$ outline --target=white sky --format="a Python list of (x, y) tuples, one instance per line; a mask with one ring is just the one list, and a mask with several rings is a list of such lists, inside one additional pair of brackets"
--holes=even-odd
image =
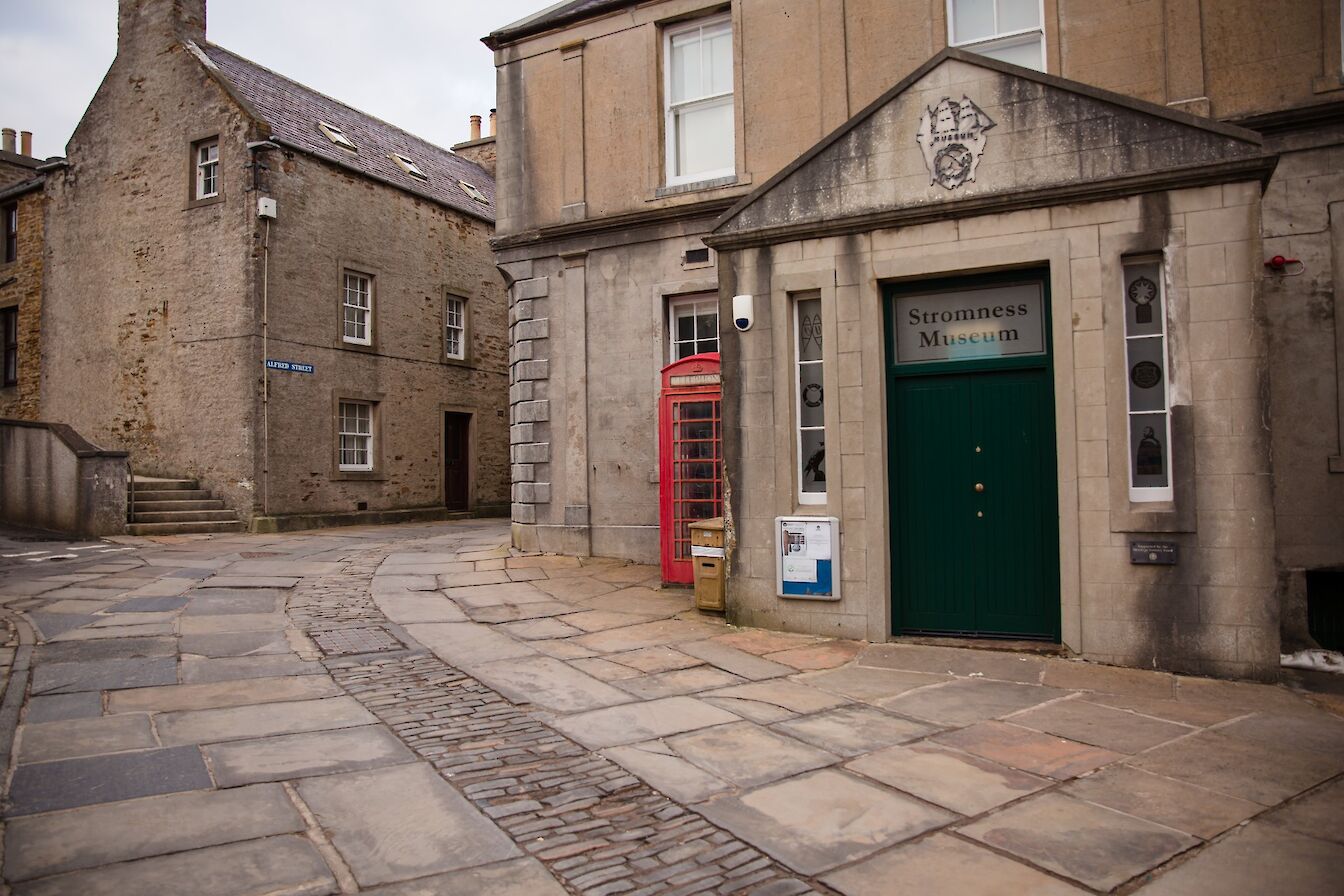
[[(206, 33), (210, 41), (444, 147), (468, 139), (468, 115), (487, 113), (495, 105), (493, 55), (479, 40), (489, 32), (554, 4), (552, 0), (287, 0), (209, 0)], [(0, 126), (34, 132), (34, 156), (64, 155), (66, 143), (116, 53), (117, 0), (0, 0)]]

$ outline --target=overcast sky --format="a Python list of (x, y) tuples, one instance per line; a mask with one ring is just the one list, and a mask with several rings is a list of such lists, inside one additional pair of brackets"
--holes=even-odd
[[(210, 0), (207, 15), (208, 40), (444, 147), (468, 139), (468, 115), (487, 113), (495, 105), (493, 56), (478, 40), (491, 31), (553, 4), (552, 0)], [(0, 0), (0, 126), (34, 132), (34, 156), (64, 155), (66, 143), (116, 53), (117, 0)]]

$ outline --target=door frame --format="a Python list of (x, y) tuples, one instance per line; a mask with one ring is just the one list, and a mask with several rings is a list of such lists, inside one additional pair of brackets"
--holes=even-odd
[(477, 471), (475, 462), (477, 433), (476, 418), (476, 410), (457, 405), (441, 404), (438, 410), (438, 425), (439, 429), (438, 452), (439, 482), (439, 506), (447, 508), (446, 445), (447, 429), (446, 414), (457, 414), (467, 418), (467, 512), (475, 509), (475, 483)]
[[(1037, 263), (989, 272), (934, 275), (878, 283), (883, 344), (882, 366), (885, 413), (882, 430), (885, 450), (887, 550), (889, 567), (887, 581), (888, 637), (902, 635), (901, 605), (895, 573), (899, 559), (899, 523), (895, 516), (898, 480), (894, 469), (896, 447), (891, 441), (891, 427), (896, 414), (896, 379), (964, 374), (990, 374), (1013, 370), (1043, 370), (1049, 391), (1046, 403), (1050, 413), (1048, 443), (1054, 475), (1052, 500), (1046, 506), (1060, 506), (1059, 410), (1055, 358), (1055, 322), (1052, 298), (1052, 272), (1050, 263)], [(1045, 353), (1040, 355), (929, 362), (899, 366), (894, 363), (894, 326), (891, 308), (896, 295), (1009, 285), (1026, 281), (1040, 283), (1042, 291), (1042, 325)], [(1056, 515), (1055, 540), (1047, 546), (1043, 564), (1056, 570), (1054, 597), (1049, 610), (1049, 631), (1041, 635), (1053, 643), (1062, 643), (1062, 605), (1065, 587), (1060, 538), (1066, 520)]]

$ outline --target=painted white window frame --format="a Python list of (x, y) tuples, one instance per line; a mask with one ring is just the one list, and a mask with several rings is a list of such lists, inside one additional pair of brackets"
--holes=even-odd
[[(668, 330), (667, 353), (668, 363), (705, 351), (718, 351), (720, 340), (718, 322), (719, 309), (717, 295), (711, 292), (694, 295), (678, 296), (668, 301)], [(713, 314), (715, 321), (714, 349), (700, 349), (701, 342), (707, 341), (707, 337), (703, 339), (699, 336), (698, 318), (709, 316), (709, 312)], [(689, 340), (678, 339), (677, 321), (687, 315), (687, 310), (693, 321), (693, 337)], [(678, 346), (690, 343), (694, 349), (687, 355), (678, 355)]]
[[(700, 30), (702, 42), (705, 30), (726, 30), (731, 40), (732, 28), (731, 14), (721, 14), (664, 28), (662, 49), (664, 63), (663, 92), (665, 147), (665, 185), (670, 186), (707, 181), (736, 175), (735, 161), (726, 168), (687, 173), (677, 172), (678, 113), (726, 105), (734, 111), (735, 82), (726, 93), (706, 95), (673, 103), (673, 63), (672, 42), (675, 37)], [(733, 113), (730, 140), (735, 160), (736, 144), (735, 110)]]
[(358, 146), (347, 136), (341, 128), (319, 120), (317, 127), (332, 143), (348, 151), (358, 153)]
[[(446, 358), (452, 360), (465, 360), (467, 355), (468, 315), (468, 304), (466, 298), (452, 294), (446, 294), (444, 304), (444, 349)], [(456, 342), (456, 350), (452, 347)]]
[[(219, 196), (219, 138), (211, 138), (195, 144), (195, 161), (196, 185), (194, 199), (198, 200), (213, 198)], [(206, 153), (212, 149), (214, 153), (208, 157)]]
[[(374, 467), (374, 427), (375, 403), (367, 401), (340, 399), (338, 403), (338, 469), (343, 472), (373, 471)], [(347, 451), (352, 452), (355, 458), (362, 452), (365, 462), (346, 462)], [(364, 413), (348, 413), (347, 409), (364, 408)]]
[[(1129, 500), (1134, 503), (1172, 502), (1174, 498), (1175, 471), (1172, 466), (1170, 365), (1168, 331), (1168, 297), (1165, 280), (1166, 270), (1163, 256), (1150, 254), (1124, 257), (1122, 261), (1122, 302), (1128, 302), (1127, 292), (1131, 268), (1146, 265), (1156, 265), (1161, 328), (1160, 333), (1131, 336), (1127, 329), (1128, 313), (1121, 313), (1124, 345), (1127, 462), (1126, 471)], [(1168, 484), (1164, 487), (1139, 487), (1134, 485), (1135, 447), (1130, 419), (1134, 416), (1153, 415), (1160, 412), (1149, 410), (1135, 410), (1130, 407), (1130, 391), (1129, 386), (1130, 368), (1129, 347), (1131, 342), (1146, 339), (1160, 340), (1162, 364), (1163, 415), (1164, 427), (1162, 444), (1164, 468), (1167, 474)]]
[[(374, 289), (374, 279), (372, 275), (348, 269), (343, 271), (342, 290), (342, 340), (346, 343), (368, 346), (372, 344)], [(365, 289), (352, 291), (351, 280), (363, 281)], [(352, 294), (357, 298), (362, 297), (368, 301), (366, 305), (351, 301)], [(364, 332), (362, 337), (357, 334), (361, 324)], [(355, 330), (352, 334), (352, 324)]]
[(805, 365), (820, 367), (822, 373), (823, 395), (822, 407), (824, 412), (824, 397), (825, 367), (823, 358), (807, 361), (802, 359), (800, 307), (804, 301), (817, 300), (819, 315), (822, 307), (820, 292), (810, 292), (791, 295), (793, 328), (794, 420), (796, 460), (795, 465), (798, 504), (803, 505), (822, 505), (828, 502), (828, 489), (818, 492), (806, 492), (803, 487), (803, 469), (805, 464), (803, 438), (805, 432), (821, 432), (824, 440), (826, 427), (824, 422), (817, 426), (803, 426), (803, 374)]
[(988, 37), (962, 41), (957, 39), (955, 19), (954, 0), (946, 0), (946, 10), (949, 45), (984, 55), (989, 55), (983, 51), (1028, 43), (1027, 38), (1034, 35), (1038, 41), (1041, 63), (1039, 71), (1044, 72), (1048, 71), (1044, 8), (1044, 0), (1037, 0), (1038, 24), (1035, 28), (1026, 28), (1000, 33), (998, 26), (998, 0), (980, 0), (991, 5), (995, 23), (994, 34)]

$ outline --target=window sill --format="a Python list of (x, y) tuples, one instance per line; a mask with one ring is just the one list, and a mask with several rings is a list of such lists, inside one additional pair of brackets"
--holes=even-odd
[(349, 342), (342, 340), (337, 342), (336, 347), (340, 349), (347, 350), (369, 354), (378, 354), (378, 347), (374, 344), (368, 344)]
[(382, 482), (387, 481), (387, 476), (383, 473), (377, 470), (369, 471), (362, 471), (346, 470), (334, 472), (331, 477), (331, 481), (361, 481)]
[(208, 198), (189, 200), (186, 207), (188, 210), (223, 203), (226, 198), (224, 194), (219, 194)]
[(476, 365), (472, 359), (469, 357), (464, 359), (446, 358), (442, 359), (442, 363), (447, 366), (469, 369), (475, 369)]
[(646, 201), (654, 201), (673, 196), (752, 184), (752, 178), (750, 173), (738, 175), (731, 175), (699, 181), (657, 187), (653, 196)]

